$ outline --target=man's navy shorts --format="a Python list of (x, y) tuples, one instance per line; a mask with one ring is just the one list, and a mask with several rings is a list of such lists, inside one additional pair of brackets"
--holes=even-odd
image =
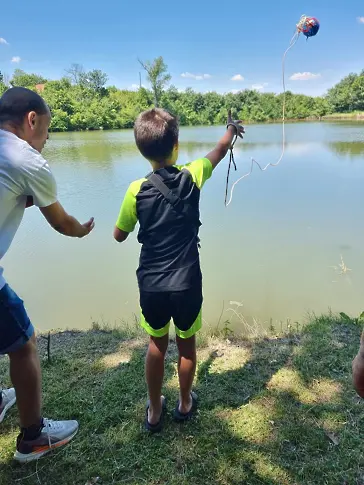
[(7, 283), (0, 291), (0, 354), (7, 354), (18, 350), (26, 344), (32, 336), (34, 332), (34, 329), (26, 312), (23, 302)]

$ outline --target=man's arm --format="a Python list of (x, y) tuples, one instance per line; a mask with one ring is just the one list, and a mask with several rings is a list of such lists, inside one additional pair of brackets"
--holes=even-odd
[(228, 119), (228, 125), (227, 130), (224, 136), (220, 140), (214, 150), (207, 154), (205, 158), (207, 158), (211, 163), (213, 169), (217, 168), (216, 167), (225, 157), (232, 144), (233, 140), (236, 135), (241, 138), (243, 138), (243, 133), (246, 133), (242, 125), (241, 127), (241, 121), (233, 121), (231, 117), (231, 110), (229, 110)]
[(93, 229), (95, 224), (94, 222), (94, 218), (92, 218), (87, 222), (83, 224), (79, 223), (78, 220), (68, 214), (67, 213), (59, 202), (56, 202), (46, 207), (40, 207), (40, 210), (50, 225), (58, 232), (66, 236), (72, 237), (76, 237), (81, 238), (89, 234)]

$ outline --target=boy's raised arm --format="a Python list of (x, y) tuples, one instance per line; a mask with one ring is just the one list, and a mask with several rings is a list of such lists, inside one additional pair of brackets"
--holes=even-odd
[(243, 138), (243, 134), (245, 133), (244, 127), (241, 125), (241, 121), (233, 121), (231, 114), (231, 110), (229, 110), (227, 126), (227, 130), (224, 136), (220, 140), (215, 148), (205, 156), (210, 161), (213, 169), (224, 159), (227, 153), (230, 148), (232, 143), (235, 136), (238, 135), (238, 137)]

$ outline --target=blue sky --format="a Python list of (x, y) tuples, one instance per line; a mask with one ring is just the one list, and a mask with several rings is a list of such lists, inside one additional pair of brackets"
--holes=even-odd
[[(91, 0), (66, 0), (59, 2), (19, 0), (13, 7), (11, 2), (3, 2), (0, 18), (0, 70), (10, 75), (16, 67), (52, 78), (60, 78), (71, 63), (80, 63), (87, 69), (99, 68), (109, 75), (109, 83), (127, 89), (139, 81), (138, 57), (144, 60), (163, 55), (172, 75), (172, 83), (182, 90), (188, 86), (201, 91), (216, 90), (222, 92), (255, 87), (262, 90), (281, 91), (281, 58), (292, 36), (296, 24), (302, 13), (320, 19), (321, 27), (319, 34), (307, 42), (303, 36), (288, 55), (286, 71), (288, 80), (292, 75), (298, 80), (289, 80), (287, 87), (293, 91), (316, 95), (321, 94), (347, 73), (364, 69), (364, 0), (348, 0), (344, 1), (322, 0), (299, 2), (295, 0), (280, 0), (274, 3), (270, 0), (223, 2), (200, 0), (185, 0), (181, 2), (142, 0), (135, 1), (109, 0), (102, 2)], [(239, 80), (231, 80), (240, 74)]]

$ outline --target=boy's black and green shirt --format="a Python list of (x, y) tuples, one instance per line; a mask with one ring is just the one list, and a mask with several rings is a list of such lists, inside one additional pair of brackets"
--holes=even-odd
[(147, 177), (131, 183), (124, 198), (116, 225), (121, 230), (129, 233), (133, 231), (138, 221), (140, 226), (138, 236), (138, 240), (142, 245), (140, 256), (139, 267), (137, 271), (138, 283), (141, 290), (154, 292), (169, 291), (181, 291), (189, 289), (201, 282), (201, 275), (198, 246), (199, 220), (199, 209), (200, 191), (207, 179), (211, 178), (212, 170), (211, 162), (207, 158), (202, 158), (185, 165), (175, 165), (162, 168), (153, 172), (161, 178), (166, 186), (186, 204), (191, 206), (197, 217), (193, 219), (187, 219), (170, 204)]

